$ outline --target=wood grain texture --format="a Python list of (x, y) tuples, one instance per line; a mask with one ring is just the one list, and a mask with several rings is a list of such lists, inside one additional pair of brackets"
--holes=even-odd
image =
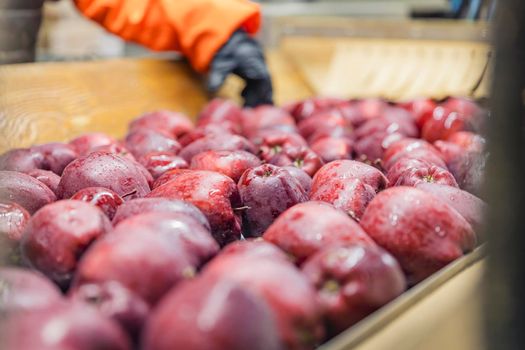
[[(26, 147), (33, 144), (54, 141), (66, 141), (84, 132), (101, 131), (116, 137), (122, 137), (125, 133), (128, 122), (142, 113), (157, 109), (168, 109), (180, 111), (194, 118), (210, 97), (204, 90), (203, 77), (194, 73), (186, 63), (149, 59), (117, 59), (88, 62), (50, 63), (11, 65), (0, 66), (0, 152), (15, 147)], [(282, 103), (296, 99), (304, 98), (312, 94), (295, 70), (279, 52), (269, 52), (267, 56), (275, 81), (276, 103)], [(232, 76), (219, 93), (220, 96), (237, 99), (243, 83)]]
[(193, 116), (207, 100), (198, 77), (184, 64), (153, 60), (122, 60), (73, 63), (25, 64), (21, 65), (0, 66), (0, 150), (42, 142), (67, 140), (81, 133), (91, 131), (102, 131), (117, 137), (123, 136), (128, 121), (142, 113), (154, 109), (174, 109)]
[(483, 286), (482, 281), (485, 265), (485, 261), (480, 261), (450, 280), (437, 290), (422, 300), (379, 332), (369, 338), (365, 342), (352, 349), (359, 350), (392, 349), (415, 350), (438, 350), (442, 349), (453, 350), (474, 350), (483, 349), (482, 316), (482, 298), (480, 292)]
[[(37, 143), (67, 140), (84, 132), (101, 131), (117, 137), (123, 137), (128, 122), (142, 113), (156, 109), (173, 109), (194, 117), (210, 97), (204, 90), (203, 77), (197, 75), (183, 62), (173, 62), (157, 59), (118, 59), (88, 62), (47, 63), (0, 66), (0, 152), (15, 147), (25, 147)], [(421, 96), (440, 98), (450, 95), (469, 96), (487, 61), (488, 47), (481, 43), (410, 40), (286, 38), (280, 50), (268, 50), (267, 59), (274, 80), (275, 102), (280, 104), (314, 95), (329, 95), (350, 98), (378, 96), (398, 100)], [(219, 92), (219, 96), (238, 99), (244, 83), (232, 76)], [(479, 88), (474, 92), (473, 97), (485, 97), (489, 78), (485, 76)]]
[[(392, 100), (402, 100), (422, 96), (440, 99), (449, 96), (468, 96), (479, 98), (486, 97), (489, 75), (482, 75), (487, 63), (490, 50), (487, 44), (474, 42), (427, 40), (338, 38), (289, 37), (283, 40), (282, 49), (285, 54), (301, 73), (305, 80), (317, 95), (334, 96), (349, 98), (382, 97)], [(474, 90), (481, 76), (483, 80), (478, 88)]]

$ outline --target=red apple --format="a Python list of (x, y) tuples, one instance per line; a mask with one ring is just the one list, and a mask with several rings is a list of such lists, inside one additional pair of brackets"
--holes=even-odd
[(240, 197), (242, 202), (246, 208), (243, 211), (243, 231), (247, 236), (256, 237), (261, 236), (271, 223), (283, 212), (287, 209), (296, 204), (307, 201), (308, 197), (301, 185), (289, 172), (282, 168), (274, 166), (270, 164), (266, 164), (247, 170), (240, 179), (238, 185)]
[[(305, 350), (314, 348), (322, 338), (323, 332), (319, 307), (315, 299), (315, 292), (304, 276), (289, 262), (282, 259), (276, 259), (270, 256), (266, 257), (260, 255), (234, 254), (223, 257), (221, 253), (217, 258), (211, 261), (205, 268), (202, 274), (203, 278), (217, 278), (224, 281), (232, 281), (238, 283), (244, 288), (256, 294), (259, 299), (266, 302), (270, 307), (281, 340), (287, 349)], [(282, 287), (285, 280), (286, 288)]]
[(446, 100), (442, 105), (446, 108), (458, 113), (463, 116), (468, 124), (468, 126), (474, 130), (480, 130), (483, 126), (488, 113), (484, 110), (472, 100), (467, 98), (459, 97), (451, 97)]
[(192, 122), (188, 117), (181, 113), (163, 110), (155, 111), (144, 114), (131, 122), (129, 126), (130, 131), (147, 129), (163, 133), (167, 133), (174, 138), (178, 138), (191, 131), (194, 127)]
[(401, 186), (387, 189), (378, 194), (368, 206), (361, 220), (360, 224), (375, 242), (394, 255), (401, 265), (407, 276), (410, 286), (424, 279), (454, 260), (473, 249), (476, 243), (476, 237), (469, 223), (454, 209), (444, 202), (436, 200), (434, 196), (416, 188)]
[(235, 134), (241, 134), (242, 130), (241, 121), (241, 116), (242, 112), (241, 108), (231, 101), (217, 98), (210, 101), (201, 111), (198, 118), (197, 123), (198, 128), (206, 127), (210, 125), (217, 125)]
[(272, 313), (267, 303), (256, 294), (235, 281), (215, 278), (199, 278), (175, 289), (164, 297), (148, 321), (143, 340), (143, 350), (169, 350), (173, 349), (196, 350), (279, 350), (283, 349)]
[(224, 134), (222, 135), (214, 135), (201, 138), (191, 143), (182, 149), (182, 151), (178, 154), (188, 162), (191, 162), (192, 157), (199, 153), (212, 150), (219, 151), (236, 151), (240, 150), (252, 153), (257, 153), (254, 145), (244, 137), (237, 135), (232, 135)]
[(454, 177), (448, 170), (432, 165), (429, 166), (409, 168), (402, 172), (399, 177), (394, 186), (416, 186), (416, 185), (424, 182), (429, 183), (433, 183), (446, 185), (458, 188), (458, 185)]
[(395, 186), (398, 180), (403, 174), (405, 172), (410, 169), (419, 169), (428, 168), (432, 166), (432, 164), (424, 160), (420, 160), (412, 158), (401, 158), (388, 169), (387, 175), (389, 186)]
[(102, 151), (112, 153), (131, 160), (136, 161), (136, 159), (130, 151), (124, 146), (123, 142), (116, 142), (118, 143), (114, 143), (106, 145), (95, 147), (91, 149), (91, 152), (95, 152)]
[(312, 178), (305, 171), (294, 166), (285, 166), (281, 168), (288, 170), (287, 171), (297, 180), (298, 180), (307, 195), (309, 194), (312, 186)]
[(382, 160), (384, 152), (390, 145), (405, 137), (401, 134), (396, 132), (390, 134), (384, 131), (380, 131), (355, 141), (354, 150), (356, 154), (356, 158), (358, 160), (374, 166), (382, 166)]
[(118, 207), (124, 203), (123, 199), (119, 195), (112, 191), (106, 188), (100, 187), (88, 187), (82, 189), (71, 197), (72, 200), (78, 200), (86, 202), (94, 205), (100, 208), (109, 219), (112, 220), (116, 212)]
[(78, 155), (74, 147), (69, 144), (61, 143), (55, 142), (57, 143), (49, 143), (36, 146), (32, 147), (31, 150), (38, 153), (42, 154), (43, 160), (41, 169), (53, 171), (56, 175), (61, 175), (65, 167), (71, 162), (78, 157)]
[(72, 146), (79, 156), (83, 156), (89, 154), (95, 147), (105, 146), (118, 143), (113, 137), (112, 137), (103, 133), (95, 132), (97, 133), (90, 133), (84, 134), (70, 141), (69, 144)]
[(212, 258), (219, 251), (219, 246), (213, 238), (207, 225), (201, 223), (201, 219), (195, 216), (190, 210), (183, 211), (182, 206), (180, 211), (154, 211), (130, 217), (120, 222), (112, 233), (119, 232), (124, 232), (141, 234), (144, 230), (158, 234), (162, 234), (171, 239), (171, 243), (179, 249), (195, 267), (199, 267)]
[(111, 224), (102, 211), (93, 205), (78, 200), (64, 200), (47, 205), (33, 215), (26, 226), (21, 242), (22, 255), (26, 262), (43, 273), (63, 287), (67, 287), (76, 269), (79, 260), (84, 252), (93, 242), (111, 229)]
[(343, 186), (342, 183), (349, 179), (359, 179), (365, 184), (371, 186), (374, 191), (377, 192), (387, 187), (388, 181), (384, 175), (377, 169), (367, 164), (351, 160), (337, 160), (324, 165), (313, 178), (312, 189), (311, 193), (315, 193), (319, 187), (329, 185), (334, 186), (334, 190)]
[(270, 140), (275, 139), (284, 139), (285, 142), (300, 146), (306, 146), (307, 142), (298, 134), (296, 130), (292, 129), (288, 129), (283, 127), (278, 129), (263, 129), (258, 131), (252, 136), (251, 136), (250, 140), (255, 146), (260, 147), (263, 143), (269, 142), (264, 140), (266, 139)]
[(57, 190), (61, 198), (69, 198), (77, 192), (86, 187), (103, 187), (113, 191), (126, 200), (145, 196), (150, 190), (148, 179), (144, 173), (148, 173), (141, 165), (126, 158), (111, 153), (98, 151), (91, 153), (86, 156), (78, 158), (67, 166), (63, 173), (62, 177)]
[(439, 152), (429, 143), (424, 140), (412, 138), (404, 138), (393, 143), (385, 150), (384, 154), (383, 159), (385, 163), (395, 163), (400, 157), (411, 153), (419, 149), (423, 149), (428, 151), (433, 152), (439, 155)]
[(86, 253), (79, 265), (72, 288), (73, 291), (85, 284), (96, 284), (113, 281), (119, 282), (123, 286), (153, 306), (171, 288), (186, 279), (194, 276), (198, 267), (214, 255), (219, 249), (208, 231), (190, 216), (174, 213), (159, 212), (138, 215), (121, 222), (112, 232), (97, 241)]
[(353, 142), (355, 137), (352, 129), (348, 127), (335, 126), (337, 127), (331, 128), (321, 127), (314, 132), (307, 140), (310, 145), (312, 145), (318, 141), (325, 138), (345, 139)]
[(300, 264), (306, 259), (324, 247), (333, 244), (361, 243), (373, 245), (373, 241), (360, 226), (343, 212), (324, 202), (312, 201), (296, 205), (281, 214), (267, 230), (263, 236), (264, 239), (276, 245), (295, 258), (297, 263)]
[(486, 203), (481, 199), (470, 193), (454, 187), (432, 183), (420, 183), (415, 187), (431, 194), (445, 202), (458, 211), (473, 228), (479, 228), (483, 222), (483, 215), (487, 208)]
[(209, 136), (221, 136), (235, 134), (231, 131), (227, 129), (227, 126), (220, 124), (207, 124), (207, 125), (196, 128), (177, 139), (183, 148), (184, 147), (197, 140)]
[(231, 178), (217, 172), (200, 170), (184, 171), (170, 181), (162, 185), (155, 188), (147, 197), (160, 197), (184, 200), (193, 204), (199, 208), (208, 219), (211, 226), (213, 235), (222, 247), (228, 243), (239, 239), (241, 234), (241, 221), (238, 210), (242, 206), (237, 187)]
[(10, 150), (0, 155), (0, 170), (8, 171), (27, 172), (36, 169), (41, 169), (43, 166), (43, 155), (40, 153), (33, 150), (27, 149), (23, 149), (19, 148)]
[(132, 350), (131, 344), (129, 339), (120, 327), (112, 321), (106, 318), (96, 310), (81, 303), (72, 303), (62, 302), (43, 308), (31, 311), (12, 313), (0, 319), (0, 337), (3, 342), (2, 350), (56, 350), (60, 349), (91, 350)]
[(267, 162), (271, 160), (274, 156), (279, 155), (285, 147), (307, 147), (307, 143), (300, 135), (293, 133), (269, 132), (262, 136), (258, 142), (259, 146), (259, 156), (262, 160)]
[(455, 178), (459, 185), (459, 187), (469, 192), (477, 193), (481, 187), (484, 177), (485, 166), (488, 155), (477, 149), (481, 147), (474, 144), (464, 147), (454, 143), (445, 141), (436, 141), (435, 146), (440, 152), (447, 165), (448, 168)]
[(348, 328), (379, 308), (386, 304), (404, 292), (406, 288), (406, 283), (404, 275), (397, 261), (388, 253), (379, 247), (354, 244), (344, 246), (334, 246), (324, 248), (309, 258), (302, 266), (302, 272), (317, 289), (317, 298), (323, 310), (328, 331), (334, 335)]
[(35, 169), (28, 172), (26, 173), (30, 176), (36, 179), (46, 185), (56, 196), (57, 194), (58, 185), (60, 181), (60, 176), (50, 171), (39, 169)]
[(341, 179), (337, 179), (315, 187), (315, 191), (312, 191), (309, 198), (314, 201), (320, 201), (329, 203), (346, 213), (355, 220), (359, 221), (364, 212), (367, 205), (375, 196), (375, 190), (369, 185), (364, 183), (358, 178), (345, 178)]
[(367, 121), (357, 128), (355, 133), (356, 141), (356, 152), (359, 158), (372, 161), (382, 158), (384, 150), (395, 141), (404, 137), (418, 137), (418, 130), (413, 120), (413, 117), (403, 110), (399, 108), (390, 107), (385, 110), (383, 115)]
[(469, 127), (464, 116), (443, 106), (438, 106), (433, 112), (431, 117), (423, 125), (421, 133), (422, 138), (430, 142), (447, 139), (450, 135), (458, 131), (465, 130)]
[(129, 133), (126, 137), (125, 141), (126, 147), (136, 158), (139, 158), (153, 152), (161, 152), (167, 154), (176, 155), (182, 148), (180, 144), (166, 132), (162, 132), (145, 129), (139, 129)]
[(291, 104), (285, 107), (285, 108), (296, 120), (298, 122), (308, 118), (317, 113), (349, 104), (347, 100), (337, 98), (321, 97), (315, 97), (307, 99)]
[(383, 115), (385, 110), (389, 107), (387, 102), (381, 99), (377, 98), (367, 98), (359, 100), (353, 102), (353, 105), (356, 111), (352, 113), (350, 118), (354, 126), (359, 126), (369, 120), (377, 118)]
[(268, 129), (281, 128), (282, 126), (286, 126), (295, 130), (295, 122), (292, 116), (282, 108), (268, 105), (263, 105), (253, 108), (243, 110), (241, 119), (243, 134), (248, 138), (250, 138), (262, 130)]
[(304, 138), (308, 140), (312, 135), (320, 129), (333, 129), (338, 127), (347, 128), (349, 132), (352, 130), (352, 126), (350, 124), (342, 115), (338, 110), (333, 109), (329, 110), (321, 111), (302, 121), (298, 123), (298, 128), (299, 132)]
[(393, 108), (385, 109), (385, 113), (383, 115), (367, 121), (358, 127), (355, 131), (355, 138), (360, 139), (372, 135), (378, 132), (383, 132), (387, 134), (398, 133), (406, 136), (407, 137), (418, 137), (418, 130), (411, 116), (400, 112)]
[(152, 186), (152, 190), (176, 178), (177, 177), (181, 174), (186, 173), (193, 171), (194, 170), (186, 169), (173, 169), (167, 171), (158, 177), (154, 182)]
[(385, 151), (383, 157), (383, 166), (387, 171), (398, 161), (403, 158), (410, 158), (428, 162), (429, 163), (446, 169), (446, 165), (439, 151), (434, 146), (423, 140), (408, 138), (404, 138), (392, 143)]
[(147, 154), (139, 159), (139, 163), (143, 165), (149, 172), (152, 175), (153, 179), (157, 179), (163, 174), (170, 170), (179, 169), (188, 169), (188, 163), (182, 158), (178, 156), (170, 154), (166, 154), (162, 152), (153, 152)]
[(119, 283), (114, 281), (109, 281), (96, 284), (85, 284), (72, 291), (70, 295), (71, 300), (78, 302), (83, 302), (93, 306), (99, 310), (105, 317), (113, 320), (121, 326), (135, 342), (139, 338), (142, 328), (145, 323), (150, 311), (149, 305), (143, 300), (128, 289), (124, 287)]
[(190, 168), (196, 170), (206, 170), (219, 172), (233, 179), (237, 183), (242, 175), (246, 170), (260, 165), (261, 161), (254, 154), (243, 151), (208, 151), (197, 154), (192, 158)]
[(22, 207), (14, 202), (0, 201), (0, 264), (20, 264), (19, 244), (22, 236), (22, 233), (31, 215)]
[(13, 171), (0, 171), (0, 201), (4, 201), (15, 202), (32, 214), (45, 205), (54, 202), (56, 198), (55, 194), (44, 184), (36, 179), (26, 174)]
[(401, 107), (406, 109), (411, 112), (419, 128), (421, 128), (426, 120), (428, 118), (432, 115), (433, 111), (437, 106), (436, 102), (431, 99), (427, 98), (417, 98), (400, 104)]
[[(138, 161), (134, 160), (130, 160), (130, 164), (134, 166), (138, 173), (142, 174), (142, 176), (146, 179), (148, 186), (147, 190), (149, 193), (149, 191), (152, 187), (155, 180), (149, 171), (141, 164)], [(132, 191), (132, 193), (128, 193), (123, 196), (124, 199), (126, 199), (131, 195), (133, 195), (135, 191)]]
[(261, 238), (249, 238), (244, 240), (234, 242), (228, 245), (221, 250), (220, 255), (214, 258), (214, 263), (217, 263), (218, 260), (227, 259), (231, 257), (247, 257), (257, 259), (263, 259), (282, 260), (290, 263), (290, 258), (280, 249), (275, 245), (266, 241)]
[(282, 167), (287, 166), (294, 166), (305, 171), (308, 175), (313, 176), (324, 164), (320, 157), (308, 147), (293, 147), (285, 146), (280, 152), (270, 159), (269, 163)]
[(483, 152), (485, 148), (485, 143), (486, 143), (485, 139), (481, 136), (477, 134), (471, 132), (465, 131), (459, 131), (449, 136), (446, 141), (453, 143), (457, 145), (466, 151), (479, 152)]
[(178, 213), (187, 215), (198, 221), (199, 223), (209, 231), (211, 231), (210, 225), (203, 213), (195, 206), (188, 202), (165, 198), (139, 198), (124, 203), (120, 206), (118, 208), (112, 222), (115, 226), (124, 220), (130, 217), (151, 212), (159, 212)]
[(31, 311), (55, 305), (62, 301), (62, 296), (60, 290), (53, 283), (38, 272), (23, 268), (5, 267), (0, 267), (0, 281), (2, 288), (0, 288), (0, 311), (3, 315), (10, 312)]
[(335, 138), (327, 137), (319, 140), (312, 144), (311, 147), (312, 151), (319, 155), (322, 160), (326, 163), (336, 160), (347, 159), (351, 159), (353, 149), (351, 141), (347, 139), (341, 138)]

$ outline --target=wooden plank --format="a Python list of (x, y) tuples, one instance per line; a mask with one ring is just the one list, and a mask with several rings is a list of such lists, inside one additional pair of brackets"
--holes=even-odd
[[(464, 297), (476, 297), (480, 282), (481, 274), (480, 266), (484, 264), (485, 247), (481, 246), (471, 253), (455, 261), (425, 280), (373, 314), (321, 347), (319, 350), (338, 350), (357, 349), (362, 350), (385, 349), (402, 349), (407, 350), (449, 348), (447, 347), (431, 347), (427, 344), (421, 343), (427, 339), (436, 340), (436, 334), (431, 333), (435, 328), (448, 322), (448, 318), (456, 317), (466, 321), (462, 328), (469, 327), (465, 342), (474, 343), (479, 337), (479, 330), (475, 321), (479, 313), (478, 304), (471, 304), (472, 309), (465, 309), (465, 314), (459, 315), (455, 314), (461, 304), (465, 302)], [(437, 343), (450, 345), (451, 339), (447, 338)], [(436, 305), (440, 306), (439, 312), (434, 310)], [(479, 349), (476, 347), (465, 347), (464, 349)], [(478, 303), (480, 299), (471, 299)], [(454, 346), (450, 349), (462, 349)], [(475, 273), (471, 272), (474, 266)]]
[[(210, 96), (204, 90), (203, 77), (194, 73), (185, 63), (151, 59), (117, 59), (91, 62), (47, 63), (0, 66), (0, 152), (15, 147), (26, 147), (36, 143), (67, 140), (84, 132), (101, 131), (117, 137), (121, 137), (125, 134), (128, 121), (143, 113), (155, 109), (170, 109), (180, 111), (194, 118)], [(295, 69), (280, 52), (268, 52), (268, 60), (274, 79), (276, 103), (281, 103), (310, 96), (313, 92), (308, 89)], [(219, 93), (220, 96), (237, 99), (242, 88), (242, 82), (232, 76)]]
[(149, 110), (165, 108), (179, 110), (191, 116), (195, 115), (208, 98), (202, 90), (198, 77), (192, 73), (186, 65), (154, 60), (132, 60), (120, 59), (107, 61), (66, 63), (29, 64), (0, 66), (0, 150), (42, 142), (67, 140), (83, 132), (102, 131), (117, 137), (124, 135), (127, 122), (138, 115)]
[[(452, 95), (478, 98), (487, 97), (487, 74), (483, 75), (488, 60), (490, 48), (484, 43), (453, 41), (392, 39), (304, 37), (290, 37), (283, 39), (281, 48), (301, 73), (316, 95), (335, 96), (346, 98), (383, 97), (392, 100), (401, 100), (424, 96), (439, 99)], [(481, 77), (483, 81), (478, 88), (473, 91)]]
[(485, 262), (480, 261), (443, 285), (433, 293), (427, 296), (419, 303), (411, 308), (404, 314), (399, 317), (381, 331), (353, 349), (358, 350), (389, 349), (417, 350), (421, 349), (430, 350), (474, 350), (483, 348), (482, 315), (482, 281)]

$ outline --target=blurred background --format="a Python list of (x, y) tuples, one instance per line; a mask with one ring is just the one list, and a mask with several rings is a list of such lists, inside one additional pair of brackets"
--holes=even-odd
[[(87, 59), (101, 57), (141, 56), (154, 55), (141, 47), (127, 43), (107, 33), (100, 27), (82, 17), (76, 10), (71, 0), (45, 1), (42, 18), (40, 8), (44, 0), (0, 0), (0, 43), (12, 42), (7, 47), (3, 47), (0, 56), (0, 61), (7, 62), (25, 61), (32, 59), (25, 51), (37, 39), (36, 61)], [(266, 45), (275, 45), (282, 27), (271, 25), (280, 18), (289, 17), (309, 17), (313, 16), (334, 17), (350, 19), (378, 19), (394, 21), (406, 20), (412, 18), (462, 18), (470, 20), (483, 19), (488, 17), (495, 1), (479, 0), (470, 1), (454, 0), (281, 0), (261, 1), (265, 25), (260, 37)], [(357, 27), (346, 31), (346, 35), (379, 35), (381, 28), (372, 33), (362, 33), (365, 29)], [(23, 27), (26, 33), (21, 37), (13, 27)], [(40, 19), (42, 23), (38, 38), (35, 37)], [(166, 56), (165, 52), (160, 56)]]

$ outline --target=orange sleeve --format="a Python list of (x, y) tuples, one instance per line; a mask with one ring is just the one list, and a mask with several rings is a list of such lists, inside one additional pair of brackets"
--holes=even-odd
[(260, 10), (258, 4), (245, 0), (75, 0), (77, 7), (87, 17), (99, 23), (109, 31), (121, 37), (126, 40), (136, 42), (154, 50), (162, 51), (175, 50), (179, 51), (187, 57), (195, 70), (202, 72), (206, 71), (215, 54), (228, 39), (234, 31), (242, 27), (250, 34), (256, 33), (260, 26)]

